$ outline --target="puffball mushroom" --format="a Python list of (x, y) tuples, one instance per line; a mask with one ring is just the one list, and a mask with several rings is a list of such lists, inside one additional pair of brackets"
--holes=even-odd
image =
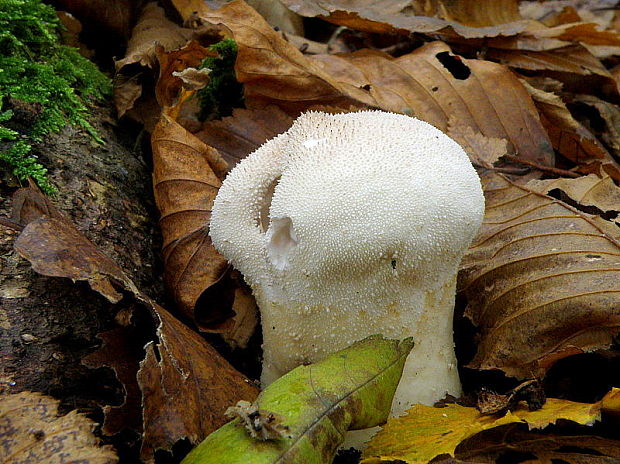
[(393, 338), (413, 337), (416, 344), (408, 358), (393, 404), (392, 415), (400, 415), (414, 403), (432, 404), (447, 394), (459, 395), (461, 390), (453, 344), (453, 312), (457, 267), (483, 220), (484, 200), (479, 179), (462, 147), (431, 124), (408, 116), (378, 111), (368, 111), (344, 114), (306, 113), (299, 117), (288, 131), (265, 143), (232, 170), (221, 186), (213, 207), (210, 229), (213, 244), (244, 276), (254, 293), (261, 312), (264, 346), (262, 382), (265, 386), (300, 364), (317, 361), (374, 333)]

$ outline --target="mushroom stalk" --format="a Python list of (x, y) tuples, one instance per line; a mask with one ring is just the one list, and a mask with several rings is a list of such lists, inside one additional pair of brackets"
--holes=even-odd
[(210, 232), (214, 245), (243, 275), (252, 288), (260, 309), (264, 339), (263, 386), (268, 384), (300, 364), (316, 361), (374, 333), (393, 338), (413, 337), (416, 344), (408, 358), (393, 402), (392, 415), (400, 415), (414, 403), (432, 404), (447, 394), (461, 394), (454, 350), (452, 328), (456, 275), (460, 260), (480, 226), (485, 206), (479, 179), (463, 149), (455, 142), (430, 124), (407, 116), (375, 111), (343, 114), (307, 113), (298, 118), (289, 130), (264, 144), (232, 170), (221, 187), (213, 207)]

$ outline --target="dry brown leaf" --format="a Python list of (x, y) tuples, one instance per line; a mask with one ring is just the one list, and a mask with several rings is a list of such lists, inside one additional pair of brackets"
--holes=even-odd
[(236, 0), (217, 10), (209, 10), (204, 3), (200, 2), (200, 17), (213, 24), (222, 24), (231, 31), (238, 46), (238, 51), (235, 69), (237, 80), (244, 84), (244, 90), (246, 105), (253, 108), (263, 108), (271, 104), (279, 104), (283, 110), (290, 114), (297, 114), (310, 106), (319, 104), (345, 107), (354, 106), (363, 108), (371, 101), (363, 89), (352, 96), (340, 90), (338, 84), (316, 64), (311, 62), (292, 44), (283, 39), (282, 35), (273, 29), (257, 12), (242, 1)]
[[(89, 282), (90, 286), (112, 302), (118, 302), (123, 296), (132, 298), (138, 308), (146, 308), (158, 329), (150, 349), (158, 348), (162, 361), (145, 360), (140, 366), (139, 376), (144, 412), (144, 428), (143, 457), (148, 460), (152, 459), (151, 453), (157, 449), (169, 449), (176, 441), (186, 438), (198, 441), (225, 422), (223, 415), (225, 407), (242, 399), (253, 400), (259, 390), (228, 363), (203, 339), (139, 291), (118, 265), (100, 251), (77, 231), (72, 224), (55, 212), (49, 201), (42, 198), (40, 193), (33, 191), (20, 196), (25, 200), (18, 203), (19, 217), (23, 219), (25, 227), (15, 243), (16, 250), (31, 263), (34, 270), (44, 275), (62, 277)], [(94, 362), (100, 365), (105, 364), (105, 353), (116, 356), (115, 351), (105, 347)], [(176, 398), (176, 407), (165, 411), (163, 403), (169, 400), (168, 396)], [(203, 398), (206, 391), (209, 396), (198, 407), (195, 398)], [(121, 360), (115, 359), (106, 364), (118, 367)], [(167, 393), (162, 397), (162, 386)], [(182, 391), (181, 399), (175, 394)], [(130, 374), (124, 371), (122, 377)], [(125, 364), (122, 369), (131, 367)]]
[(318, 104), (346, 107), (378, 107), (385, 110), (414, 115), (445, 131), (449, 115), (457, 118), (463, 125), (471, 127), (488, 137), (509, 139), (513, 154), (516, 150), (522, 158), (553, 166), (554, 153), (529, 96), (517, 78), (504, 66), (483, 60), (467, 60), (452, 54), (450, 48), (444, 43), (434, 42), (397, 59), (375, 52), (365, 51), (349, 55), (318, 55), (306, 57), (271, 29), (263, 19), (241, 1), (234, 1), (216, 11), (207, 10), (200, 13), (201, 17), (214, 23), (221, 23), (231, 31), (239, 46), (239, 52), (235, 68), (238, 80), (244, 84), (246, 105), (252, 108), (263, 108), (270, 104), (275, 104), (291, 115)]
[(289, 9), (279, 1), (267, 0), (248, 0), (247, 3), (255, 9), (273, 27), (283, 32), (303, 36), (304, 34), (303, 18)]
[(482, 369), (500, 369), (513, 377), (528, 378), (541, 376), (558, 360), (574, 354), (593, 351), (610, 345), (614, 336), (620, 331), (620, 249), (618, 228), (613, 225), (604, 228), (596, 220), (564, 203), (544, 195), (527, 186), (520, 186), (495, 173), (486, 172), (483, 178), (486, 201), (486, 213), (482, 228), (463, 260), (459, 277), (459, 291), (469, 299), (466, 314), (481, 331), (476, 356), (469, 366)]
[[(211, 207), (228, 166), (215, 149), (206, 145), (164, 114), (152, 134), (154, 172), (153, 180), (156, 203), (161, 214), (160, 222), (163, 238), (163, 253), (165, 269), (165, 280), (179, 308), (196, 321), (201, 329), (221, 331), (231, 327), (232, 311), (228, 307), (223, 314), (215, 315), (213, 308), (196, 307), (197, 302), (205, 291), (223, 278), (228, 266), (226, 259), (214, 250), (208, 232)], [(216, 326), (209, 326), (207, 322), (217, 320)]]
[(560, 97), (552, 93), (542, 91), (533, 87), (524, 81), (524, 85), (529, 92), (541, 114), (542, 121), (555, 149), (561, 154), (578, 165), (585, 165), (596, 162), (605, 166), (612, 172), (616, 172), (620, 167), (605, 148), (591, 132), (574, 118)]
[(0, 462), (8, 464), (13, 463), (36, 463), (57, 464), (72, 463), (95, 464), (113, 464), (119, 461), (111, 446), (98, 447), (98, 440), (92, 432), (97, 424), (75, 410), (63, 416), (58, 413), (59, 401), (39, 393), (29, 392), (20, 393), (0, 396), (0, 430), (2, 430), (2, 445), (0, 449)]
[(143, 432), (142, 415), (142, 394), (136, 378), (139, 367), (140, 358), (138, 354), (143, 347), (141, 337), (134, 336), (127, 327), (120, 327), (99, 334), (98, 336), (103, 342), (101, 348), (82, 359), (82, 364), (93, 369), (104, 367), (111, 368), (124, 388), (124, 398), (123, 403), (117, 406), (103, 405), (104, 417), (102, 432), (106, 435), (114, 435), (125, 429), (130, 429), (139, 433)]
[(118, 118), (120, 118), (126, 114), (135, 104), (142, 94), (143, 89), (138, 76), (126, 76), (121, 74), (117, 74), (114, 79), (114, 84), (113, 88), (114, 92), (114, 104), (116, 108)]
[(451, 35), (455, 34), (467, 38), (493, 37), (499, 35), (514, 35), (527, 29), (530, 22), (520, 17), (517, 0), (504, 0), (486, 3), (473, 0), (463, 0), (456, 2), (436, 0), (429, 2), (403, 2), (399, 0), (391, 0), (379, 2), (367, 0), (353, 2), (341, 0), (320, 1), (312, 0), (281, 0), (293, 11), (305, 17), (322, 17), (331, 22), (354, 29), (378, 33), (402, 33), (409, 32), (430, 33), (439, 32)]
[(581, 75), (598, 75), (608, 79), (612, 79), (611, 73), (605, 67), (598, 58), (593, 55), (585, 48), (579, 44), (547, 51), (509, 50), (504, 50), (491, 48), (486, 52), (485, 57), (494, 60), (498, 61), (511, 67), (516, 68), (537, 71), (551, 71), (571, 73)]
[[(515, 426), (509, 425), (480, 433), (460, 444), (456, 449), (455, 456), (460, 462), (483, 464), (497, 464), (508, 451), (517, 456), (521, 455), (531, 457), (527, 464), (541, 463), (592, 464), (611, 464), (617, 462), (620, 458), (620, 448), (617, 440), (585, 435), (559, 435), (547, 433), (543, 434), (522, 430)], [(436, 464), (444, 464), (440, 459)]]
[[(227, 408), (239, 400), (253, 401), (258, 393), (258, 388), (250, 381), (236, 371), (221, 357), (197, 334), (191, 331), (161, 307), (156, 307), (160, 323), (157, 333), (159, 343), (154, 342), (146, 345), (146, 356), (142, 363), (137, 377), (144, 396), (144, 439), (141, 455), (142, 459), (148, 462), (153, 462), (154, 454), (158, 449), (170, 450), (177, 441), (186, 438), (193, 444), (197, 444), (209, 434), (229, 421), (224, 415)], [(234, 387), (236, 400), (232, 401), (230, 391), (223, 391)]]
[[(171, 107), (176, 103), (183, 85), (184, 81), (181, 76), (188, 78), (187, 72), (193, 68), (193, 78), (201, 81), (203, 86), (207, 84), (209, 80), (208, 74), (210, 70), (202, 70), (194, 69), (199, 67), (207, 56), (213, 57), (218, 56), (216, 52), (209, 51), (206, 47), (201, 46), (198, 42), (192, 40), (186, 45), (176, 50), (166, 52), (162, 47), (156, 47), (156, 52), (159, 65), (159, 77), (156, 84), (155, 92), (158, 103), (163, 107)], [(177, 73), (186, 73), (180, 75)]]
[[(601, 99), (593, 95), (577, 95), (573, 98), (575, 102), (587, 105), (595, 109), (605, 123), (605, 129), (600, 135), (601, 140), (605, 142), (616, 158), (620, 157), (620, 108), (616, 105)], [(613, 176), (617, 180), (620, 176), (620, 174), (617, 176), (608, 171), (608, 174)]]
[(233, 348), (246, 348), (248, 343), (256, 328), (259, 322), (258, 307), (250, 289), (245, 286), (239, 286), (235, 291), (234, 301), (232, 309), (235, 313), (233, 327), (228, 331), (222, 334), (222, 338)]
[(138, 2), (134, 0), (58, 0), (54, 5), (57, 9), (67, 11), (76, 17), (83, 23), (85, 27), (91, 30), (96, 29), (105, 33), (111, 33), (123, 38), (129, 37), (135, 16), (135, 10)]
[(268, 140), (285, 131), (292, 125), (293, 118), (275, 106), (269, 106), (262, 109), (249, 110), (245, 109), (235, 109), (232, 116), (223, 118), (219, 120), (208, 121), (204, 123), (200, 131), (194, 134), (201, 140), (218, 151), (232, 169), (238, 162)]
[(49, 276), (70, 278), (74, 281), (87, 281), (91, 288), (104, 296), (112, 303), (117, 303), (123, 298), (122, 289), (126, 288), (133, 293), (138, 294), (137, 288), (120, 268), (109, 258), (96, 248), (94, 244), (87, 239), (66, 220), (47, 216), (41, 216), (37, 219), (31, 219), (16, 240), (14, 246), (20, 255), (31, 263), (33, 270), (41, 274)]
[(469, 126), (460, 125), (457, 119), (450, 117), (448, 123), (448, 129), (446, 133), (452, 138), (458, 142), (468, 155), (474, 165), (489, 168), (493, 166), (500, 158), (508, 153), (507, 140), (498, 138), (489, 138), (484, 136)]
[(510, 151), (527, 160), (550, 166), (554, 165), (554, 156), (551, 144), (541, 124), (536, 110), (526, 90), (514, 75), (504, 66), (487, 61), (465, 59), (453, 54), (448, 46), (441, 42), (433, 42), (397, 59), (389, 59), (373, 55), (353, 55), (345, 56), (319, 55), (308, 58), (317, 62), (347, 89), (367, 89), (372, 99), (372, 104), (386, 110), (410, 114), (426, 121), (445, 132), (448, 128), (448, 119), (453, 118), (464, 126), (468, 126), (490, 138), (504, 138), (510, 142)]
[(558, 189), (562, 190), (569, 198), (583, 207), (593, 206), (606, 213), (613, 212), (620, 212), (620, 189), (609, 176), (600, 177), (593, 174), (575, 179), (567, 179), (563, 178), (543, 180), (533, 180), (528, 183), (528, 186), (542, 193), (547, 194), (553, 190)]
[(116, 69), (119, 70), (127, 65), (135, 63), (152, 68), (156, 63), (156, 48), (159, 44), (166, 51), (170, 51), (186, 43), (193, 33), (191, 29), (182, 28), (166, 18), (164, 10), (158, 6), (154, 1), (146, 4), (141, 12), (137, 23), (132, 32), (132, 35), (127, 46), (127, 51), (125, 57), (120, 60), (116, 61)]

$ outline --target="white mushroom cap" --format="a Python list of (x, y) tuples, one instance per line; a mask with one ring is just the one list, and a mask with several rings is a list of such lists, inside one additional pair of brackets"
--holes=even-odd
[(426, 122), (408, 116), (376, 111), (342, 114), (307, 113), (299, 117), (288, 131), (264, 144), (235, 167), (221, 187), (213, 208), (210, 233), (215, 246), (244, 276), (253, 289), (261, 311), (264, 340), (263, 383), (269, 383), (303, 362), (314, 361), (376, 332), (395, 339), (413, 335), (416, 345), (408, 359), (392, 412), (399, 413), (415, 402), (431, 404), (448, 393), (458, 394), (460, 390), (452, 339), (452, 319), (456, 271), (463, 255), (480, 226), (484, 211), (484, 201), (479, 179), (463, 149), (449, 137)]

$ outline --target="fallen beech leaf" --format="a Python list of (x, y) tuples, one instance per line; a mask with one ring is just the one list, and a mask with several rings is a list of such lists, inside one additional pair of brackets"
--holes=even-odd
[[(165, 280), (179, 308), (195, 321), (201, 329), (223, 330), (230, 328), (232, 312), (228, 307), (220, 316), (196, 304), (202, 294), (210, 287), (221, 279), (229, 266), (225, 258), (215, 251), (208, 234), (208, 228), (212, 204), (228, 166), (220, 157), (216, 150), (206, 145), (170, 118), (164, 114), (152, 134), (153, 158), (154, 169), (153, 180), (156, 203), (161, 214), (160, 222), (163, 238), (163, 253), (165, 269)], [(208, 323), (214, 320), (227, 322), (209, 328)]]
[[(501, 462), (503, 454), (510, 453), (514, 455), (531, 457), (529, 463), (606, 464), (615, 463), (620, 457), (620, 450), (617, 440), (607, 439), (589, 435), (562, 435), (552, 434), (548, 432), (544, 434), (521, 430), (522, 428), (513, 424), (483, 432), (461, 443), (455, 450), (455, 456), (459, 462), (474, 462), (478, 464), (494, 464)], [(445, 462), (438, 458), (437, 464)]]
[[(72, 224), (55, 212), (51, 204), (34, 190), (19, 196), (26, 200), (18, 204), (21, 217), (29, 221), (15, 243), (16, 250), (31, 263), (34, 270), (44, 275), (69, 278), (89, 282), (92, 288), (113, 302), (119, 301), (123, 296), (133, 298), (136, 308), (146, 308), (157, 329), (153, 336), (154, 342), (148, 345), (147, 359), (140, 364), (139, 378), (144, 412), (144, 437), (142, 455), (144, 460), (153, 461), (152, 453), (159, 448), (169, 450), (176, 441), (187, 438), (196, 442), (225, 422), (223, 414), (227, 406), (241, 399), (252, 400), (258, 392), (256, 387), (230, 365), (203, 339), (138, 290), (119, 266), (79, 233)], [(118, 356), (112, 348), (104, 346), (93, 362), (115, 366), (123, 364), (119, 359), (105, 362), (105, 352)], [(168, 409), (164, 404), (172, 398), (176, 398), (176, 404)], [(157, 362), (154, 352), (156, 346), (162, 359)], [(131, 359), (121, 367), (129, 370)], [(47, 210), (52, 217), (39, 214)], [(120, 380), (130, 374), (124, 370)], [(132, 385), (127, 385), (127, 393), (131, 393)], [(208, 391), (208, 399), (203, 398)]]
[(310, 60), (322, 63), (323, 69), (342, 81), (341, 86), (348, 88), (367, 88), (372, 99), (372, 105), (390, 111), (406, 113), (424, 120), (445, 132), (451, 118), (463, 126), (468, 126), (487, 137), (507, 139), (510, 143), (510, 153), (518, 153), (521, 158), (553, 167), (554, 156), (551, 144), (541, 124), (536, 110), (526, 90), (514, 75), (505, 66), (482, 60), (465, 59), (453, 54), (448, 46), (441, 42), (432, 42), (408, 54), (393, 60), (375, 55), (353, 54), (347, 56), (323, 55), (311, 56)]
[(246, 105), (251, 108), (263, 108), (269, 104), (277, 105), (291, 115), (319, 104), (341, 107), (377, 107), (385, 110), (409, 114), (424, 120), (445, 131), (450, 116), (488, 137), (508, 139), (511, 145), (511, 151), (528, 160), (553, 166), (554, 153), (531, 100), (523, 86), (507, 67), (494, 63), (480, 60), (468, 60), (452, 54), (451, 49), (443, 42), (432, 42), (407, 55), (394, 59), (381, 53), (365, 51), (348, 55), (323, 55), (305, 56), (269, 27), (259, 15), (241, 1), (234, 1), (219, 10), (202, 10), (200, 16), (213, 23), (221, 24), (230, 29), (239, 47), (235, 69), (238, 80), (244, 84)]
[(34, 271), (47, 276), (70, 278), (75, 281), (80, 280), (87, 281), (92, 289), (100, 293), (112, 303), (118, 303), (122, 298), (121, 288), (125, 287), (132, 292), (139, 293), (135, 286), (116, 264), (99, 250), (76, 229), (65, 220), (46, 216), (42, 216), (29, 222), (16, 240), (14, 246), (18, 253), (30, 262)]
[(562, 202), (546, 196), (529, 186), (520, 186), (495, 173), (487, 172), (482, 177), (486, 201), (486, 215), (480, 232), (462, 261), (459, 276), (459, 291), (469, 299), (466, 314), (481, 331), (476, 356), (469, 366), (482, 369), (501, 369), (509, 375), (520, 378), (540, 377), (558, 360), (571, 355), (607, 347), (620, 329), (620, 292), (618, 288), (620, 247), (618, 230), (608, 234), (615, 226), (576, 210)]
[(127, 45), (127, 51), (124, 58), (115, 62), (117, 71), (127, 65), (135, 63), (152, 68), (156, 63), (156, 47), (161, 46), (166, 51), (172, 50), (186, 43), (192, 35), (193, 31), (189, 29), (182, 28), (166, 18), (164, 10), (158, 6), (155, 2), (149, 2), (144, 7), (140, 14), (138, 21), (132, 32), (132, 35)]
[[(571, 421), (583, 425), (591, 425), (601, 417), (602, 401), (594, 404), (579, 403), (553, 398), (549, 398), (543, 407), (536, 411), (528, 411), (526, 407), (521, 406), (515, 410), (500, 417), (481, 414), (474, 408), (451, 404), (438, 408), (418, 404), (412, 407), (405, 416), (389, 419), (385, 427), (372, 439), (363, 454), (362, 464), (374, 464), (398, 460), (408, 464), (425, 464), (436, 456), (443, 454), (454, 455), (457, 445), (467, 438), (485, 430), (512, 423), (526, 423), (530, 429), (541, 429), (562, 419)], [(617, 396), (617, 388), (609, 394)]]
[(142, 86), (138, 81), (138, 76), (125, 76), (121, 74), (116, 74), (114, 81), (114, 104), (116, 108), (118, 117), (119, 118), (126, 114), (127, 111), (134, 107), (135, 104), (142, 94)]
[(541, 119), (555, 149), (561, 154), (578, 165), (586, 165), (594, 162), (608, 166), (611, 172), (619, 171), (620, 167), (605, 148), (592, 133), (574, 118), (560, 97), (552, 93), (546, 92), (533, 87), (524, 81), (524, 85), (530, 94), (541, 114)]
[(402, 33), (407, 32), (430, 33), (447, 33), (451, 30), (458, 35), (467, 38), (493, 37), (499, 35), (514, 35), (526, 29), (530, 22), (520, 17), (517, 0), (503, 0), (490, 3), (482, 3), (475, 0), (463, 0), (456, 2), (441, 1), (429, 2), (405, 2), (394, 0), (378, 2), (370, 0), (360, 0), (355, 2), (340, 0), (321, 1), (313, 0), (281, 0), (291, 10), (303, 16), (310, 17), (320, 16), (331, 22), (354, 29), (378, 33)]
[(244, 109), (235, 109), (232, 116), (223, 118), (219, 120), (208, 121), (204, 123), (200, 131), (193, 134), (205, 143), (218, 151), (232, 169), (238, 162), (268, 140), (289, 129), (294, 119), (276, 106), (268, 106), (267, 108), (250, 110)]
[(303, 18), (289, 9), (279, 1), (265, 0), (248, 0), (247, 3), (255, 9), (273, 27), (283, 32), (302, 36), (304, 35)]
[(400, 341), (386, 339), (380, 336), (371, 336), (314, 364), (298, 367), (276, 381), (264, 390), (255, 401), (256, 408), (282, 417), (281, 426), (288, 427), (287, 434), (278, 440), (260, 441), (252, 437), (244, 427), (240, 418), (232, 421), (209, 436), (183, 460), (183, 464), (236, 463), (266, 464), (279, 462), (329, 464), (343, 440), (345, 431), (372, 427), (384, 422), (389, 413), (393, 396), (402, 372), (405, 361), (414, 344), (411, 339)]
[(106, 435), (114, 435), (125, 429), (130, 429), (139, 433), (143, 432), (142, 415), (142, 394), (135, 375), (139, 369), (139, 358), (137, 354), (143, 348), (140, 338), (132, 335), (126, 327), (120, 327), (99, 334), (98, 337), (103, 341), (103, 345), (96, 351), (88, 355), (82, 359), (82, 364), (93, 369), (104, 367), (111, 368), (123, 386), (125, 395), (123, 403), (117, 406), (103, 405), (104, 421), (101, 432)]
[(598, 58), (594, 57), (588, 50), (581, 45), (577, 44), (548, 51), (508, 50), (494, 49), (490, 49), (485, 53), (486, 58), (498, 61), (511, 67), (516, 68), (537, 71), (553, 71), (571, 73), (581, 75), (595, 75), (602, 76), (608, 79), (612, 79), (611, 73), (605, 67)]
[(35, 463), (58, 464), (68, 463), (101, 464), (112, 464), (119, 461), (111, 446), (98, 447), (98, 440), (92, 432), (97, 424), (75, 410), (63, 416), (58, 413), (59, 400), (35, 392), (22, 392), (20, 393), (0, 396), (0, 430), (2, 430), (2, 445), (0, 449), (0, 463)]
[[(587, 105), (595, 109), (605, 123), (605, 129), (598, 135), (601, 139), (610, 149), (617, 159), (620, 155), (620, 107), (592, 95), (577, 95), (573, 98), (575, 102)], [(608, 163), (603, 165), (606, 172), (616, 180), (620, 180), (620, 170), (617, 163), (614, 165)]]
[(456, 118), (451, 117), (448, 122), (448, 129), (446, 133), (461, 145), (474, 165), (489, 168), (503, 156), (508, 153), (507, 140), (498, 138), (489, 138), (484, 136), (479, 132), (474, 131), (472, 127), (459, 124)]
[[(157, 312), (160, 322), (157, 332), (158, 343), (154, 342), (147, 345), (145, 358), (141, 363), (138, 380), (144, 396), (144, 438), (141, 454), (143, 460), (153, 462), (155, 452), (159, 449), (170, 450), (177, 441), (186, 438), (194, 445), (227, 421), (224, 413), (231, 404), (239, 400), (253, 400), (258, 392), (256, 386), (235, 370), (221, 357), (196, 333), (188, 329), (161, 307), (156, 306)], [(230, 389), (237, 390), (232, 395)]]
[[(281, 108), (290, 114), (295, 114), (306, 109), (310, 106), (320, 104), (341, 107), (355, 106), (362, 108), (366, 106), (366, 92), (362, 91), (351, 97), (341, 90), (336, 82), (317, 65), (311, 62), (292, 44), (286, 41), (279, 32), (275, 31), (257, 12), (241, 0), (235, 0), (216, 10), (210, 10), (204, 2), (200, 2), (198, 15), (203, 19), (213, 24), (221, 24), (230, 30), (238, 46), (238, 50), (235, 71), (237, 80), (244, 85), (244, 94), (246, 105), (253, 108), (263, 108), (271, 104), (282, 103)], [(360, 95), (364, 100), (357, 101)]]
[(555, 189), (560, 189), (571, 199), (583, 207), (593, 206), (606, 213), (620, 213), (620, 189), (609, 176), (599, 177), (593, 174), (589, 175), (574, 179), (569, 179), (563, 178), (543, 180), (533, 180), (528, 183), (528, 187), (530, 187), (541, 193), (547, 194)]
[(222, 333), (222, 337), (232, 348), (246, 348), (251, 336), (253, 335), (255, 329), (258, 324), (258, 307), (250, 289), (242, 285), (235, 289), (234, 303), (232, 309), (235, 314), (233, 319), (234, 323), (233, 327), (229, 331)]

